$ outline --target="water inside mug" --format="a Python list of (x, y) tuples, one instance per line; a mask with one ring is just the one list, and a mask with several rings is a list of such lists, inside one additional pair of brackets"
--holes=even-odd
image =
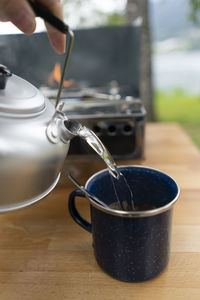
[[(135, 205), (134, 208), (135, 211), (145, 211), (155, 209), (156, 207), (155, 205), (147, 204), (143, 203), (139, 205)], [(112, 203), (108, 206), (112, 209), (117, 210), (121, 210), (121, 208), (118, 202), (114, 202)], [(123, 205), (125, 209), (123, 210), (129, 211), (129, 208), (127, 207), (127, 203), (128, 202), (124, 201)]]

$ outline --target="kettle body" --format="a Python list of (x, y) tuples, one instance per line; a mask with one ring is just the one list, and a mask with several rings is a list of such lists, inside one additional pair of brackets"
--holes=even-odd
[(67, 154), (69, 148), (70, 140), (63, 141), (57, 138), (55, 142), (48, 138), (47, 129), (54, 119), (56, 110), (53, 104), (47, 99), (32, 85), (16, 75), (12, 75), (8, 80), (6, 87), (0, 90), (0, 194), (0, 213), (15, 210), (30, 205), (46, 196), (55, 186), (59, 179), (61, 169)]

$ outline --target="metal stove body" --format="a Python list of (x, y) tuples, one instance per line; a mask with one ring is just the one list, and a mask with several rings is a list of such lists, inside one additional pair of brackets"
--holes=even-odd
[[(144, 152), (145, 124), (145, 119), (146, 111), (140, 99), (137, 99), (130, 96), (122, 97), (118, 94), (114, 95), (108, 94), (95, 93), (88, 95), (82, 93), (82, 96), (78, 97), (71, 97), (63, 98), (64, 106), (63, 110), (69, 118), (78, 121), (95, 132), (116, 160), (134, 158), (136, 159), (143, 158)], [(93, 155), (94, 153), (92, 149), (82, 140), (78, 136), (71, 141), (69, 155)]]

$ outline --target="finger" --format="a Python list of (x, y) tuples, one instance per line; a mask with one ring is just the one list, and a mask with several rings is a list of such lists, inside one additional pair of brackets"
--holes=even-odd
[[(65, 51), (66, 38), (64, 34), (60, 32), (54, 27), (46, 23), (46, 26), (50, 42), (55, 51), (60, 54), (63, 54)], [(44, 5), (46, 7), (56, 16), (60, 19), (63, 20), (63, 17), (62, 8), (60, 0), (40, 0), (40, 3)]]
[(11, 22), (23, 32), (26, 34), (30, 34), (34, 32), (36, 26), (35, 17), (34, 13), (29, 5), (26, 0), (1, 0), (0, 3), (0, 20), (3, 21), (9, 21)]

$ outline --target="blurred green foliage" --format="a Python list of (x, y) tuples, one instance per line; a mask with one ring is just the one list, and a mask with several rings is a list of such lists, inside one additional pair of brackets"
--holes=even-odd
[[(111, 12), (103, 12), (103, 11), (99, 9), (94, 7), (94, 2), (91, 0), (62, 0), (62, 4), (65, 6), (66, 5), (71, 6), (76, 17), (77, 24), (81, 27), (87, 25), (88, 21), (87, 16), (83, 15), (81, 16), (76, 14), (76, 11), (80, 10), (80, 8), (88, 8), (91, 12), (93, 16), (93, 26), (112, 26), (125, 25), (126, 23), (125, 11), (118, 11), (116, 5), (116, 9)], [(64, 15), (67, 19), (69, 15), (67, 8), (65, 11), (64, 9)]]
[(113, 14), (107, 14), (106, 19), (107, 17), (107, 25), (124, 25), (126, 23), (125, 16), (121, 14), (115, 13), (111, 13)]
[(190, 0), (190, 19), (195, 23), (199, 23), (199, 13), (198, 15), (200, 8), (200, 0)]
[(200, 96), (190, 95), (184, 92), (180, 89), (177, 89), (170, 92), (161, 92), (157, 91), (155, 94), (155, 101), (154, 106), (155, 110), (156, 120), (162, 122), (176, 122), (180, 124), (187, 132), (195, 143), (200, 149)]

